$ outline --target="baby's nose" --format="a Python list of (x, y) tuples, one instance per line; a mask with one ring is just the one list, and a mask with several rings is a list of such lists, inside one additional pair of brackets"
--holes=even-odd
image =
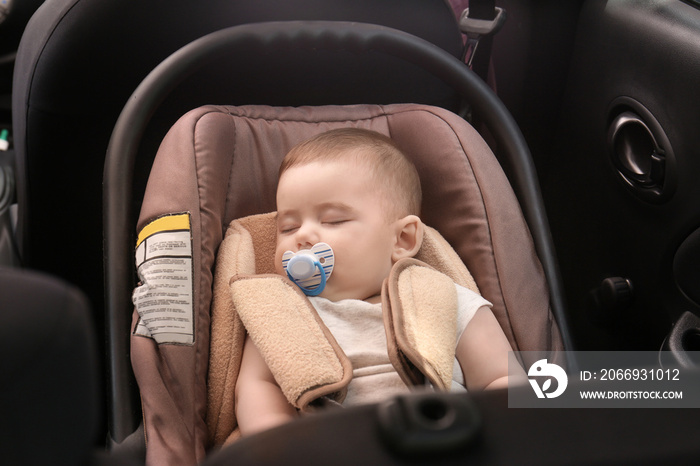
[(315, 244), (319, 242), (319, 236), (316, 228), (309, 224), (304, 224), (298, 229), (296, 238), (298, 247), (300, 249), (309, 249)]

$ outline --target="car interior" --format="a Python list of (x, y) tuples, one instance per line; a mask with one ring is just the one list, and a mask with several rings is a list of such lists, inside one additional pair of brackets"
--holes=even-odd
[[(692, 371), (700, 367), (700, 199), (696, 80), (700, 75), (700, 3), (694, 0), (285, 0), (213, 0), (196, 4), (180, 1), (0, 0), (0, 316), (4, 336), (1, 458), (12, 464), (409, 464), (696, 464), (700, 426), (692, 409), (509, 409), (506, 391), (402, 397), (383, 404), (322, 412), (222, 447), (211, 439), (212, 373), (210, 340), (215, 338), (213, 295), (217, 252), (231, 221), (273, 211), (278, 161), (293, 144), (324, 126), (370, 126), (392, 135), (419, 168), (426, 195), (422, 216), (450, 243), (488, 300), (515, 350), (565, 352), (561, 364), (577, 372), (576, 351), (662, 351)], [(137, 233), (152, 219), (187, 212), (191, 220), (193, 269), (192, 342), (165, 346), (133, 334), (138, 317), (131, 296), (138, 279), (134, 258)]]

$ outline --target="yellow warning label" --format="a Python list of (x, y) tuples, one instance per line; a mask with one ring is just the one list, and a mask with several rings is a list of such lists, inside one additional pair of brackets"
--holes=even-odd
[(168, 215), (155, 219), (144, 227), (140, 232), (137, 239), (137, 247), (142, 243), (144, 239), (156, 233), (164, 231), (189, 230), (190, 228), (190, 217), (189, 213), (185, 213), (179, 214)]

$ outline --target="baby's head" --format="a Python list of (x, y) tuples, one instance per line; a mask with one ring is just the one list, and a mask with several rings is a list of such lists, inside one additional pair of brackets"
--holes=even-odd
[(416, 169), (389, 138), (373, 131), (347, 128), (320, 134), (294, 147), (282, 162), (277, 193), (277, 244), (275, 262), (278, 273), (283, 273), (282, 256), (286, 250), (296, 252), (322, 242), (329, 244), (334, 251), (335, 266), (326, 287), (320, 295), (334, 301), (345, 299), (369, 299), (379, 294), (383, 280), (387, 277), (393, 263), (402, 258), (415, 256), (422, 242), (423, 226), (419, 218), (421, 199), (420, 183)]

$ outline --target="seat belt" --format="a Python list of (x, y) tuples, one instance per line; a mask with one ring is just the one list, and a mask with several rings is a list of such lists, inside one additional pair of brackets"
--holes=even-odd
[(468, 53), (467, 65), (487, 83), (493, 36), (504, 24), (506, 17), (505, 9), (495, 6), (495, 0), (470, 0), (469, 7), (462, 12), (459, 23), (460, 30), (468, 37), (463, 59), (466, 59)]

